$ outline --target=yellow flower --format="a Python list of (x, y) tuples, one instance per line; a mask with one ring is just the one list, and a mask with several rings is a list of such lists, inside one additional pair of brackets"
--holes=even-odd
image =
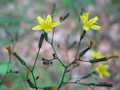
[(60, 23), (59, 21), (57, 22), (52, 22), (52, 18), (51, 15), (48, 15), (46, 19), (47, 20), (43, 20), (40, 16), (37, 17), (37, 21), (39, 25), (36, 26), (31, 29), (34, 30), (42, 30), (46, 33), (48, 33), (52, 31), (51, 29), (61, 24)]
[(97, 52), (93, 51), (92, 50), (91, 55), (94, 59), (98, 59), (102, 57), (102, 56), (101, 52)]
[(96, 25), (97, 23), (96, 22), (99, 18), (96, 16), (93, 18), (89, 20), (88, 21), (89, 17), (89, 13), (83, 13), (82, 17), (81, 15), (80, 18), (84, 25), (83, 28), (86, 32), (87, 31), (91, 28), (95, 30), (100, 30), (100, 26)]
[(110, 67), (108, 65), (104, 65), (101, 63), (99, 63), (99, 67), (95, 68), (95, 71), (99, 73), (99, 76), (102, 80), (103, 76), (103, 75), (109, 77), (110, 75), (110, 73), (106, 70)]

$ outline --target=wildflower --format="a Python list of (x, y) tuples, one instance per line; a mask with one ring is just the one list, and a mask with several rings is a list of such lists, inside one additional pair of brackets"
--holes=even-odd
[(79, 57), (83, 56), (88, 50), (90, 50), (94, 43), (94, 41), (92, 40), (90, 40), (90, 45), (80, 53)]
[(103, 76), (103, 75), (109, 77), (110, 75), (110, 73), (106, 70), (110, 67), (108, 65), (104, 65), (101, 63), (99, 63), (99, 67), (95, 68), (95, 70), (98, 74), (99, 72), (99, 76), (102, 80)]
[(101, 58), (102, 56), (101, 52), (97, 52), (93, 51), (91, 52), (91, 56), (95, 59)]
[(37, 21), (39, 25), (36, 26), (31, 29), (34, 30), (42, 30), (46, 33), (48, 33), (52, 31), (51, 29), (61, 24), (60, 23), (59, 21), (57, 22), (52, 22), (52, 18), (51, 15), (48, 15), (46, 19), (47, 20), (43, 20), (40, 16), (37, 17)]
[(5, 48), (12, 54), (19, 60), (21, 64), (26, 66), (26, 64), (24, 60), (15, 52), (12, 50), (10, 46), (6, 46)]
[(80, 18), (84, 25), (83, 28), (86, 32), (87, 31), (91, 28), (95, 30), (100, 30), (100, 26), (96, 25), (97, 23), (96, 22), (99, 18), (96, 16), (93, 18), (89, 20), (88, 21), (89, 17), (89, 13), (82, 13), (84, 14), (80, 16)]
[(117, 55), (112, 55), (114, 56), (105, 57), (94, 59), (90, 60), (90, 63), (96, 63), (109, 60), (114, 58), (117, 59), (120, 57)]

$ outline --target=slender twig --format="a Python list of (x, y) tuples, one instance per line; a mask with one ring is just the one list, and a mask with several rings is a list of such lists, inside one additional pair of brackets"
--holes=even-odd
[(79, 38), (79, 41), (76, 54), (75, 59), (77, 59), (77, 56), (80, 48), (81, 40), (81, 35)]
[(6, 77), (9, 72), (8, 71), (10, 66), (11, 58), (11, 53), (9, 52), (8, 51), (9, 55), (9, 61), (7, 66), (7, 70), (5, 75), (2, 80), (0, 84), (0, 89)]
[(64, 68), (66, 67), (59, 58), (53, 45), (52, 43), (51, 45), (56, 55), (58, 60)]
[(53, 33), (52, 37), (51, 44), (53, 44), (54, 37), (55, 29), (54, 27), (53, 29)]
[(67, 68), (64, 69), (66, 70), (64, 70), (62, 78), (59, 86), (58, 85), (58, 90), (59, 90), (63, 83), (65, 75)]
[[(35, 87), (36, 90), (38, 90), (37, 86), (36, 79), (34, 75), (33, 70), (30, 70), (31, 73), (34, 81)], [(27, 68), (30, 68), (26, 65), (23, 65)]]
[(94, 90), (89, 84), (88, 87), (89, 87), (93, 90)]
[(95, 86), (95, 84), (91, 83), (86, 84), (88, 83), (82, 83), (78, 82), (80, 83), (76, 82), (64, 82), (64, 84), (79, 84), (87, 86), (91, 86), (89, 85)]
[[(72, 64), (76, 62), (78, 53), (79, 51), (82, 39), (81, 37), (82, 33), (79, 38), (78, 46), (77, 51), (75, 56), (75, 60), (68, 65), (67, 67), (71, 66)], [(80, 25), (81, 25), (81, 24), (80, 23)], [(82, 28), (81, 29), (82, 31)], [(81, 33), (81, 32), (80, 31), (80, 33)]]
[(76, 59), (76, 60), (84, 62), (91, 62), (89, 61), (79, 59)]
[(54, 32), (55, 28), (54, 27), (53, 32), (52, 39), (50, 43), (47, 39), (47, 42), (51, 45), (56, 56), (56, 60), (57, 58), (58, 60), (64, 68), (66, 67), (59, 58), (54, 47), (53, 42), (54, 36)]
[(35, 77), (33, 71), (30, 70), (35, 84), (35, 89), (38, 90), (38, 89)]
[(37, 54), (33, 67), (32, 70), (33, 72), (37, 61), (40, 50), (40, 49), (39, 47)]
[[(81, 39), (82, 33), (83, 32), (83, 29), (82, 29), (82, 23), (79, 21), (80, 24), (80, 28), (82, 32), (80, 32), (79, 43), (78, 43), (78, 48), (77, 48), (76, 56), (75, 56), (75, 59), (77, 58), (78, 53), (81, 44), (81, 40), (83, 40)], [(79, 19), (80, 20), (80, 19)]]

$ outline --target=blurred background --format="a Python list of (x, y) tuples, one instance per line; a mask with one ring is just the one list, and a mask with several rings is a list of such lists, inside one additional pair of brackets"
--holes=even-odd
[[(109, 56), (117, 54), (120, 55), (120, 0), (0, 0), (0, 82), (2, 81), (5, 75), (9, 61), (9, 56), (7, 51), (5, 48), (6, 45), (9, 45), (24, 59), (28, 66), (32, 67), (34, 63), (38, 48), (38, 44), (41, 33), (40, 31), (31, 31), (33, 26), (37, 25), (36, 20), (37, 16), (45, 17), (50, 14), (52, 10), (53, 4), (56, 4), (56, 8), (54, 16), (54, 21), (58, 21), (61, 16), (65, 16), (68, 12), (70, 15), (66, 20), (61, 23), (61, 25), (56, 28), (54, 39), (54, 45), (58, 54), (60, 58), (66, 65), (73, 61), (76, 53), (77, 48), (77, 44), (72, 47), (73, 48), (68, 48), (72, 43), (76, 42), (78, 43), (81, 31), (81, 26), (79, 22), (79, 15), (83, 7), (85, 12), (90, 12), (90, 18), (97, 16), (99, 17), (98, 25), (102, 26), (100, 31), (89, 30), (81, 44), (80, 51), (87, 47), (89, 44), (89, 42), (92, 38), (95, 42), (94, 47), (89, 51), (82, 57), (86, 60), (92, 59), (91, 54), (91, 50), (100, 51), (103, 56)], [(38, 86), (42, 87), (49, 86), (54, 86), (58, 87), (63, 73), (63, 67), (55, 60), (52, 65), (47, 66), (43, 64), (42, 58), (51, 59), (52, 57), (53, 51), (50, 45), (44, 40), (42, 48), (39, 54), (38, 60), (34, 72), (36, 77), (39, 76), (39, 79), (37, 80)], [(13, 56), (10, 62), (10, 66), (8, 71), (12, 70), (13, 71), (19, 71), (19, 73), (8, 73), (2, 85), (0, 90), (35, 90), (30, 88), (26, 82), (25, 78), (26, 76), (27, 70), (24, 66), (20, 64), (18, 60)], [(97, 81), (102, 82), (112, 83), (114, 86), (111, 88), (107, 87), (92, 87), (96, 90), (120, 90), (120, 60), (111, 60), (104, 63), (110, 65), (109, 72), (111, 73), (111, 77), (106, 77), (101, 80), (96, 76), (90, 77), (82, 81), (86, 83), (96, 83)], [(88, 63), (79, 62), (79, 67), (75, 68), (66, 74), (65, 80), (71, 79), (72, 80), (79, 78), (90, 73), (98, 64), (92, 65)], [(91, 90), (89, 87), (81, 85), (75, 85), (69, 84), (62, 87), (61, 90)], [(52, 33), (49, 33), (48, 37), (51, 40)], [(30, 76), (32, 79), (31, 75)]]

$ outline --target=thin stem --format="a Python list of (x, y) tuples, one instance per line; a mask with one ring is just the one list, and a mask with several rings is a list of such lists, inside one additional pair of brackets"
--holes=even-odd
[(38, 90), (38, 89), (35, 77), (33, 73), (34, 72), (30, 70), (35, 84), (35, 89)]
[(52, 43), (51, 45), (56, 55), (58, 60), (64, 68), (66, 67), (59, 58), (53, 45)]
[[(77, 59), (78, 61), (77, 57), (80, 46), (82, 38), (81, 37), (80, 35), (78, 46), (77, 51), (75, 56), (75, 60), (68, 65), (67, 67), (71, 66), (74, 62), (76, 62)], [(81, 33), (81, 35), (82, 35), (82, 34)]]
[(89, 84), (88, 86), (93, 90), (94, 90)]
[(47, 40), (47, 41), (52, 47), (57, 58), (55, 59), (59, 59), (58, 60), (64, 68), (66, 67), (61, 61), (58, 56), (55, 49), (53, 44), (54, 34), (55, 29), (54, 27), (53, 32), (51, 43)]
[(91, 62), (89, 61), (79, 59), (76, 59), (76, 60), (84, 62)]
[(67, 68), (65, 68), (61, 81), (60, 85), (58, 86), (58, 90), (59, 90), (63, 83), (65, 75)]
[(82, 40), (81, 37), (80, 35), (79, 40), (78, 46), (76, 54), (75, 59), (77, 59), (78, 52), (80, 47), (81, 41)]
[(32, 70), (33, 72), (37, 61), (40, 50), (40, 49), (39, 47), (37, 54), (33, 67)]
[[(38, 90), (36, 80), (34, 75), (33, 70), (30, 70), (31, 73), (34, 81), (35, 87), (36, 90)], [(30, 68), (26, 65), (25, 66), (26, 68)], [(38, 51), (39, 51), (39, 50), (38, 49)]]
[(79, 84), (87, 86), (91, 86), (89, 85), (95, 86), (95, 84), (91, 83), (86, 84), (88, 83), (83, 83), (71, 82), (64, 82), (64, 84)]
[(6, 77), (9, 72), (8, 71), (10, 66), (11, 58), (11, 53), (9, 52), (8, 51), (9, 55), (9, 61), (7, 66), (7, 70), (5, 75), (1, 82), (0, 83), (0, 89)]
[(54, 35), (55, 29), (54, 27), (53, 29), (53, 33), (52, 37), (51, 44), (53, 44)]

